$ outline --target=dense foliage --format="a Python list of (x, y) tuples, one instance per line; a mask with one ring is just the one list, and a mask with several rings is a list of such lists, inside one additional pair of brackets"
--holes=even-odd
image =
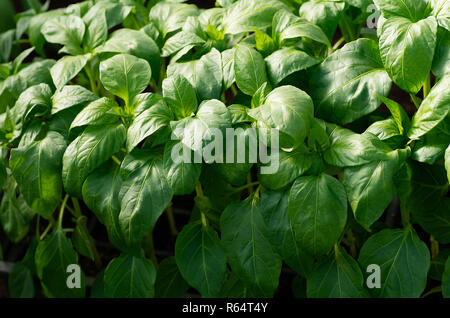
[[(16, 15), (13, 29), (3, 26), (0, 43), (0, 219), (5, 239), (28, 247), (23, 259), (15, 264), (8, 278), (11, 297), (32, 297), (42, 292), (47, 297), (179, 297), (196, 291), (203, 297), (271, 297), (279, 293), (281, 268), (296, 271), (292, 284), (294, 296), (305, 297), (418, 297), (437, 292), (450, 297), (450, 186), (450, 0), (218, 0), (214, 9), (200, 9), (181, 0), (88, 0), (57, 10), (32, 0), (27, 10)], [(275, 128), (280, 136), (279, 170), (272, 174), (261, 174), (259, 168), (267, 163), (175, 162), (170, 154), (180, 144), (196, 151), (195, 135), (214, 129), (240, 128), (243, 135), (253, 127)], [(163, 230), (173, 235), (174, 256), (156, 256), (152, 245), (161, 238), (151, 232), (163, 217), (171, 224)], [(87, 225), (93, 217), (103, 224), (115, 256), (105, 255)], [(188, 224), (180, 224), (173, 212), (177, 197), (193, 201)], [(68, 265), (82, 263), (82, 288), (67, 288)], [(380, 288), (369, 288), (366, 282), (373, 264), (380, 266)], [(374, 18), (373, 1), (381, 11), (376, 30), (366, 27)], [(93, 287), (86, 288), (86, 267), (96, 275)]]

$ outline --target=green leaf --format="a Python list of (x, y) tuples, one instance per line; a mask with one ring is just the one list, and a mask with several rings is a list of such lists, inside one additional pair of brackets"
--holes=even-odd
[(259, 1), (257, 0), (241, 0), (236, 2), (225, 10), (223, 18), (222, 25), (226, 34), (237, 34), (252, 31), (253, 26), (254, 27), (261, 29), (271, 26), (272, 20), (274, 15), (278, 10), (283, 8), (288, 9), (282, 2), (274, 0)]
[(95, 50), (97, 52), (107, 52), (124, 53), (136, 56), (136, 57), (144, 59), (150, 64), (152, 73), (154, 77), (159, 78), (160, 64), (160, 52), (158, 47), (154, 40), (141, 31), (126, 29), (121, 29), (114, 32), (106, 42)]
[(289, 152), (283, 151), (279, 151), (279, 166), (277, 172), (270, 174), (259, 174), (258, 178), (261, 184), (269, 189), (276, 190), (282, 188), (290, 183), (303, 174), (311, 167), (313, 158), (306, 147), (300, 146)]
[(230, 203), (221, 215), (220, 223), (220, 227), (222, 235), (221, 239), (226, 252), (233, 272), (246, 284), (256, 289), (258, 297), (272, 297), (274, 292), (278, 285), (279, 277), (281, 269), (281, 259), (274, 251), (270, 241), (270, 233), (265, 224), (261, 211), (261, 207), (259, 199), (253, 196), (243, 201)]
[(81, 46), (85, 32), (85, 25), (82, 19), (74, 15), (69, 15), (65, 16), (60, 16), (49, 20), (42, 25), (41, 31), (47, 41), (51, 43), (55, 43), (59, 44), (64, 45), (63, 51), (72, 55), (82, 54)]
[(289, 191), (272, 191), (268, 190), (263, 193), (261, 199), (261, 213), (270, 234), (270, 239), (276, 251), (290, 267), (303, 277), (307, 277), (311, 272), (313, 265), (313, 257), (307, 253), (305, 251), (302, 247), (300, 247), (295, 239), (294, 232), (289, 219), (288, 208), (288, 203)]
[(448, 31), (450, 31), (450, 21), (449, 23), (450, 15), (450, 2), (447, 0), (432, 0), (431, 5), (433, 9), (432, 13), (436, 18), (439, 26), (446, 29)]
[(375, 288), (371, 290), (371, 294), (376, 297), (419, 297), (425, 288), (427, 280), (427, 275), (430, 265), (430, 255), (427, 247), (425, 243), (421, 241), (412, 227), (408, 227), (404, 230), (398, 229), (386, 229), (373, 235), (366, 241), (361, 249), (358, 261), (363, 269), (372, 264), (380, 265), (381, 271), (381, 288)]
[(418, 139), (439, 124), (448, 115), (450, 108), (450, 92), (448, 88), (450, 84), (450, 75), (446, 75), (433, 87), (427, 97), (423, 101), (414, 116), (411, 123), (411, 127), (408, 132), (408, 137), (411, 139)]
[[(123, 234), (120, 228), (119, 224), (120, 202), (118, 198), (121, 184), (120, 170), (118, 164), (107, 162), (93, 171), (87, 178), (83, 185), (82, 193), (84, 202), (106, 228), (108, 233), (108, 237), (112, 244), (121, 249), (125, 249), (126, 246)], [(99, 184), (106, 185), (106, 186), (99, 187)]]
[(76, 225), (74, 231), (72, 235), (72, 241), (75, 249), (82, 255), (94, 261), (95, 256), (93, 248), (94, 244), (93, 238), (91, 236), (86, 226), (87, 218), (86, 216), (82, 216), (76, 219)]
[(430, 71), (436, 43), (437, 22), (433, 16), (414, 23), (408, 19), (403, 17), (391, 17), (382, 24), (379, 42), (381, 58), (388, 74), (397, 85), (404, 90), (412, 94), (416, 94), (420, 89), (425, 81)]
[(113, 109), (118, 107), (117, 103), (113, 99), (105, 97), (102, 97), (91, 102), (80, 112), (78, 114), (72, 122), (70, 128), (71, 129), (82, 126), (89, 125), (95, 125), (112, 124), (117, 123), (120, 117)]
[(414, 22), (416, 22), (427, 17), (431, 11), (428, 5), (428, 1), (422, 0), (392, 0), (394, 1), (386, 0), (374, 0), (374, 3), (380, 8), (382, 13), (385, 18), (395, 17), (400, 16), (411, 20)]
[(319, 43), (321, 43), (329, 47), (331, 47), (330, 41), (329, 41), (327, 36), (320, 27), (312, 23), (308, 22), (298, 22), (291, 25), (285, 29), (280, 33), (279, 40), (281, 44), (287, 40), (303, 37), (308, 38)]
[(51, 130), (44, 139), (32, 143), (21, 148), (16, 148), (11, 151), (10, 165), (12, 173), (17, 181), (25, 200), (33, 211), (46, 218), (49, 218), (56, 208), (61, 198), (62, 189), (61, 170), (61, 160), (66, 147), (66, 142), (63, 136)]
[(93, 5), (89, 10), (83, 17), (84, 22), (88, 25), (100, 15), (104, 13), (106, 18), (107, 24), (107, 28), (109, 29), (123, 22), (132, 10), (132, 6), (127, 6), (123, 4), (112, 1), (101, 1)]
[(128, 106), (132, 103), (134, 97), (143, 91), (147, 87), (151, 77), (151, 70), (147, 61), (128, 54), (119, 54), (101, 62), (99, 67), (100, 71), (100, 79), (105, 88), (112, 93), (125, 101), (125, 105)]
[(95, 280), (91, 288), (90, 297), (91, 298), (106, 298), (104, 291), (104, 270), (100, 271), (95, 278)]
[(299, 177), (294, 183), (290, 191), (288, 207), (291, 225), (295, 234), (295, 239), (304, 250), (314, 255), (326, 254), (333, 246), (341, 235), (347, 220), (347, 198), (344, 187), (339, 181), (332, 177), (323, 173), (318, 176), (309, 176)]
[(28, 233), (30, 222), (34, 216), (34, 212), (27, 205), (21, 194), (17, 196), (16, 184), (13, 178), (9, 177), (0, 205), (0, 220), (3, 230), (7, 235), (10, 240), (14, 243), (21, 241)]
[[(164, 154), (164, 170), (167, 180), (175, 195), (184, 195), (192, 193), (199, 180), (202, 165), (200, 163), (196, 163), (191, 160), (191, 163), (184, 162), (183, 158), (183, 148), (187, 147), (180, 142), (170, 142), (166, 144)], [(178, 160), (174, 160), (173, 153), (176, 149), (179, 149), (178, 156)], [(184, 151), (189, 151), (189, 148)]]
[(292, 47), (288, 47), (276, 51), (267, 57), (266, 57), (265, 61), (266, 63), (268, 76), (271, 82), (276, 85), (289, 75), (296, 72), (307, 69), (310, 67), (320, 63), (320, 61), (316, 59), (311, 57), (304, 52), (296, 49)]
[(106, 18), (105, 13), (101, 11), (96, 17), (96, 18), (91, 20), (87, 27), (85, 36), (84, 41), (85, 46), (91, 51), (92, 51), (97, 47), (101, 45), (106, 41), (108, 34), (108, 30)]
[(408, 130), (410, 126), (410, 120), (407, 114), (401, 105), (394, 101), (386, 97), (381, 96), (377, 96), (387, 107), (390, 111), (392, 115), (394, 121), (400, 133), (400, 134), (404, 134), (404, 132)]
[(443, 120), (426, 134), (422, 136), (414, 143), (412, 158), (417, 161), (424, 162), (429, 164), (433, 164), (444, 157), (445, 151), (450, 142), (450, 115), (447, 115), (444, 120)]
[(188, 117), (176, 122), (171, 122), (171, 127), (174, 137), (172, 137), (182, 141), (189, 149), (196, 151), (200, 151), (202, 147), (202, 138), (206, 138), (207, 135), (213, 135), (210, 129), (223, 129), (231, 126), (231, 116), (226, 106), (218, 100), (209, 100), (201, 103), (195, 117)]
[(165, 57), (173, 55), (184, 49), (186, 47), (200, 46), (205, 44), (205, 40), (193, 32), (189, 32), (181, 31), (168, 39), (165, 43), (162, 49), (162, 56)]
[(179, 298), (183, 297), (188, 290), (189, 286), (183, 278), (177, 266), (175, 257), (172, 256), (164, 259), (159, 265), (156, 278), (155, 287), (155, 297), (160, 298)]
[(85, 131), (68, 146), (63, 157), (63, 166), (62, 175), (64, 187), (67, 193), (76, 196), (81, 197), (81, 192), (83, 183), (89, 174), (107, 160), (114, 154), (120, 150), (126, 138), (126, 130), (121, 123), (99, 126), (88, 126)]
[(85, 88), (81, 86), (75, 85), (68, 85), (57, 91), (52, 97), (52, 115), (57, 113), (63, 110), (88, 102), (90, 102), (98, 98), (95, 94)]
[(12, 48), (12, 45), (14, 38), (15, 33), (14, 30), (10, 30), (0, 34), (0, 52), (1, 62), (5, 63), (9, 62), (10, 57)]
[(135, 149), (132, 153), (128, 154), (123, 161), (121, 167), (121, 173), (123, 181), (118, 198), (121, 202), (121, 208), (119, 216), (120, 227), (124, 234), (126, 240), (129, 245), (139, 245), (143, 237), (153, 228), (157, 220), (172, 199), (173, 192), (168, 183), (164, 173), (162, 157), (149, 150), (141, 150)]
[(48, 236), (42, 241), (40, 241), (36, 251), (35, 260), (37, 273), (45, 292), (48, 297), (73, 298), (79, 298), (84, 296), (85, 292), (85, 277), (83, 271), (81, 271), (81, 288), (77, 288), (69, 289), (66, 282), (69, 276), (67, 269), (70, 264), (78, 264), (78, 256), (72, 246), (71, 242), (65, 235), (62, 228), (58, 227)]
[(135, 119), (128, 129), (127, 134), (127, 150), (130, 152), (142, 141), (146, 138), (152, 135), (161, 129), (169, 125), (173, 119), (173, 114), (171, 110), (165, 102), (161, 101), (140, 113)]
[(254, 49), (244, 44), (240, 44), (235, 48), (234, 59), (234, 71), (237, 85), (242, 92), (248, 95), (252, 96), (264, 82), (267, 82), (267, 78), (264, 59), (261, 54)]
[(198, 105), (195, 90), (189, 82), (184, 76), (180, 75), (173, 75), (163, 80), (162, 87), (163, 91), (163, 95), (165, 100), (171, 109), (177, 119), (189, 117), (196, 111)]
[(225, 276), (227, 260), (226, 255), (216, 231), (211, 228), (207, 225), (203, 225), (201, 221), (196, 221), (185, 226), (177, 238), (175, 246), (175, 255), (178, 267), (184, 279), (192, 286), (198, 290), (203, 297), (217, 297), (220, 293)]
[(255, 36), (255, 43), (256, 49), (260, 52), (265, 56), (271, 53), (275, 50), (275, 44), (273, 40), (270, 36), (256, 28), (253, 29)]
[(334, 249), (333, 255), (329, 258), (322, 259), (314, 268), (311, 275), (307, 278), (307, 296), (310, 298), (358, 298), (362, 297), (366, 298), (370, 295), (368, 293), (364, 288), (364, 277), (358, 264), (343, 248), (336, 245)]
[(75, 77), (83, 68), (91, 57), (90, 53), (83, 55), (69, 56), (65, 56), (58, 60), (54, 66), (50, 70), (51, 75), (54, 83), (57, 89), (61, 90), (65, 84)]
[(446, 30), (442, 28), (438, 28), (437, 37), (436, 47), (432, 65), (432, 71), (435, 76), (440, 78), (446, 76), (444, 75), (450, 73), (450, 33)]
[(266, 98), (264, 105), (249, 111), (248, 114), (259, 121), (266, 127), (276, 129), (280, 132), (280, 143), (281, 147), (286, 148), (294, 147), (303, 142), (309, 130), (313, 116), (314, 108), (311, 98), (303, 91), (295, 87), (287, 85), (279, 87), (273, 90)]
[(153, 264), (146, 258), (125, 254), (122, 254), (118, 257), (113, 259), (108, 265), (104, 273), (104, 285), (105, 295), (110, 298), (154, 298), (155, 290), (156, 271)]
[(376, 95), (387, 96), (391, 87), (391, 81), (382, 64), (377, 45), (375, 41), (368, 39), (360, 39), (347, 44), (342, 48), (338, 50), (331, 55), (316, 69), (312, 73), (310, 80), (310, 92), (316, 107), (316, 113), (320, 118), (340, 124), (347, 124), (377, 109), (381, 103)]
[(344, 173), (344, 185), (346, 189), (349, 201), (353, 211), (355, 218), (364, 228), (369, 229), (374, 222), (379, 219), (394, 197), (396, 193), (394, 178), (400, 167), (410, 154), (409, 149), (401, 149), (389, 153), (389, 160), (377, 160), (364, 165), (353, 167), (345, 168)]
[(300, 8), (300, 17), (305, 19), (310, 22), (318, 26), (323, 30), (330, 40), (331, 40), (334, 34), (341, 16), (341, 15), (346, 3), (339, 1), (315, 0), (304, 3)]
[(197, 90), (200, 100), (219, 99), (221, 98), (223, 76), (222, 71), (222, 56), (219, 51), (214, 48), (207, 54), (203, 55), (200, 59), (195, 65), (195, 87)]
[(9, 292), (11, 298), (34, 298), (35, 294), (35, 290), (32, 271), (24, 264), (21, 262), (17, 262), (19, 263), (15, 263), (9, 274), (8, 280)]
[(324, 154), (324, 159), (328, 164), (341, 167), (357, 166), (379, 160), (385, 160), (389, 158), (387, 151), (384, 147), (380, 147), (376, 137), (371, 137), (367, 134), (357, 134), (348, 129), (342, 128), (336, 125), (330, 125), (331, 132), (329, 133), (331, 144)]

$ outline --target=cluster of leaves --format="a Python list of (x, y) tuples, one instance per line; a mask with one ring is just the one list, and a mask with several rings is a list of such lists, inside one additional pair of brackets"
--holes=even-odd
[[(0, 222), (10, 241), (31, 240), (25, 258), (15, 265), (10, 275), (10, 294), (15, 297), (34, 297), (36, 276), (46, 297), (83, 297), (86, 293), (84, 273), (81, 289), (66, 288), (67, 265), (77, 263), (80, 255), (100, 265), (101, 256), (86, 220), (95, 217), (105, 226), (110, 242), (122, 253), (97, 274), (90, 296), (123, 297), (180, 297), (192, 286), (204, 297), (272, 297), (277, 290), (283, 262), (298, 274), (292, 285), (297, 297), (415, 297), (439, 291), (450, 297), (450, 222), (449, 180), (450, 176), (450, 0), (373, 0), (381, 11), (377, 33), (363, 32), (372, 0), (218, 0), (215, 8), (204, 10), (178, 0), (155, 1), (133, 0), (88, 0), (54, 11), (36, 1), (29, 1), (30, 9), (16, 16), (16, 27), (1, 34), (0, 97), (0, 181), (1, 191)], [(213, 128), (232, 128), (244, 135), (253, 127), (277, 128), (280, 138), (279, 170), (273, 174), (258, 174), (259, 168), (266, 163), (179, 163), (171, 158), (172, 149), (181, 145), (197, 152), (196, 137)], [(165, 210), (176, 238), (175, 255), (157, 262), (152, 245), (152, 229)], [(195, 203), (189, 222), (178, 235), (172, 209), (173, 197), (190, 194)], [(372, 263), (381, 267), (381, 288), (368, 289), (365, 283), (366, 269)], [(393, 225), (385, 222), (386, 210), (402, 219)], [(397, 100), (389, 94), (394, 88), (407, 98)], [(418, 108), (412, 112), (405, 107), (411, 100)], [(31, 224), (36, 224), (35, 236), (27, 235)], [(57, 59), (48, 58), (55, 48)]]

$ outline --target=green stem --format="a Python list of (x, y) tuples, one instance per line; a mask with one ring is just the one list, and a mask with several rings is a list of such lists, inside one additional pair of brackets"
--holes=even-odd
[(251, 185), (252, 183), (252, 179), (251, 172), (249, 172), (247, 176), (247, 184), (249, 185), (248, 188), (248, 192), (250, 196), (253, 192), (253, 186)]
[(428, 292), (421, 296), (421, 298), (425, 298), (430, 295), (436, 293), (440, 292), (442, 291), (442, 287), (440, 286), (436, 286), (438, 287), (435, 287), (428, 291)]
[(86, 64), (85, 68), (84, 68), (90, 83), (91, 90), (94, 94), (98, 95), (98, 91), (97, 88), (96, 83), (91, 70), (88, 64), (87, 66)]
[(196, 186), (195, 189), (197, 197), (198, 196), (204, 196), (201, 184), (200, 185), (200, 181)]
[(342, 37), (333, 45), (332, 52), (333, 52), (337, 50), (345, 40), (345, 39), (346, 38)]
[(410, 215), (408, 210), (404, 206), (400, 206), (401, 215), (402, 225), (405, 227), (409, 225), (410, 223)]
[(172, 202), (170, 202), (166, 210), (169, 223), (169, 228), (170, 226), (171, 233), (173, 236), (177, 236), (178, 235), (178, 231), (176, 227), (176, 224), (175, 219), (173, 213)]
[(77, 218), (81, 216), (82, 216), (82, 212), (77, 198), (73, 197), (71, 199), (75, 210), (74, 215)]
[(423, 96), (425, 99), (428, 95), (430, 91), (430, 74), (428, 74), (424, 84), (423, 87)]
[(61, 205), (60, 212), (59, 211), (58, 225), (61, 229), (62, 227), (63, 216), (64, 214), (65, 206), (70, 195), (66, 194)]
[(435, 259), (435, 258), (439, 253), (439, 242), (435, 240), (434, 236), (431, 235), (430, 237), (431, 251), (431, 259)]
[(410, 94), (411, 99), (417, 109), (419, 108), (421, 103), (418, 97), (412, 94)]
[(49, 223), (47, 227), (42, 234), (41, 236), (40, 234), (39, 240), (43, 240), (46, 236), (50, 230), (50, 229), (54, 227), (55, 223), (55, 221), (53, 217), (50, 217), (49, 219)]
[(117, 157), (113, 155), (112, 157), (113, 161), (119, 165), (120, 166), (121, 166), (121, 162)]
[(146, 235), (145, 239), (145, 243), (146, 247), (145, 250), (147, 255), (153, 263), (157, 270), (158, 266), (158, 261), (156, 257), (154, 246), (153, 237), (153, 229)]
[(254, 182), (248, 183), (245, 185), (241, 187), (237, 188), (232, 191), (232, 194), (243, 191), (244, 190), (250, 187), (251, 189), (254, 186), (261, 184), (257, 181)]

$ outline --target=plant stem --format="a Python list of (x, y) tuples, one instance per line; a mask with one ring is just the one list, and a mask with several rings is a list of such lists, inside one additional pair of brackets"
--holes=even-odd
[(74, 212), (74, 216), (77, 218), (81, 216), (82, 216), (82, 212), (77, 198), (73, 197), (71, 199), (75, 210)]
[(200, 182), (196, 185), (195, 189), (197, 197), (198, 196), (202, 196), (204, 195), (203, 192), (202, 187), (200, 183)]
[(121, 165), (121, 161), (115, 156), (113, 155), (112, 157), (113, 161), (119, 165), (120, 166)]
[(401, 215), (402, 225), (405, 227), (409, 225), (410, 223), (410, 217), (409, 212), (405, 207), (401, 205), (400, 207)]
[(248, 190), (249, 195), (251, 195), (253, 192), (252, 179), (251, 172), (249, 172), (247, 176), (247, 180)]
[(428, 74), (424, 84), (423, 87), (423, 96), (425, 99), (428, 95), (430, 91), (430, 74)]
[(50, 217), (48, 226), (47, 227), (42, 234), (41, 236), (40, 234), (39, 240), (43, 240), (46, 236), (50, 230), (54, 225), (55, 223), (55, 219), (54, 221), (53, 217)]
[(170, 202), (166, 210), (169, 223), (169, 228), (170, 226), (171, 233), (173, 236), (177, 236), (178, 235), (178, 231), (176, 227), (176, 224), (175, 219), (173, 213), (172, 202)]
[(332, 48), (332, 52), (336, 51), (345, 40), (344, 36), (343, 38), (342, 36), (334, 45)]
[(420, 107), (420, 101), (418, 97), (412, 94), (410, 94), (411, 99), (417, 109)]
[(431, 251), (431, 259), (434, 259), (439, 253), (439, 242), (435, 240), (434, 236), (430, 235)]
[(98, 92), (95, 80), (91, 71), (90, 67), (87, 64), (84, 69), (85, 69), (86, 73), (90, 83), (91, 90), (94, 94), (98, 95)]
[(350, 241), (350, 251), (351, 255), (355, 258), (357, 257), (356, 242), (355, 236), (354, 235), (351, 229), (349, 228), (347, 232), (348, 237)]
[(58, 222), (58, 226), (62, 228), (63, 215), (64, 215), (65, 206), (70, 195), (66, 194), (61, 205), (60, 211), (59, 214)]
[(442, 291), (442, 290), (441, 286), (436, 286), (438, 287), (435, 287), (428, 291), (428, 292), (421, 296), (421, 298), (424, 298), (432, 294), (437, 293)]
[(250, 187), (251, 187), (261, 184), (257, 181), (250, 183), (248, 183), (245, 185), (241, 187), (237, 188), (232, 191), (232, 194), (243, 191), (244, 190)]
[(155, 252), (153, 238), (153, 229), (146, 235), (145, 239), (145, 243), (146, 247), (145, 250), (147, 255), (153, 263), (156, 269), (158, 268), (158, 261), (156, 257)]

